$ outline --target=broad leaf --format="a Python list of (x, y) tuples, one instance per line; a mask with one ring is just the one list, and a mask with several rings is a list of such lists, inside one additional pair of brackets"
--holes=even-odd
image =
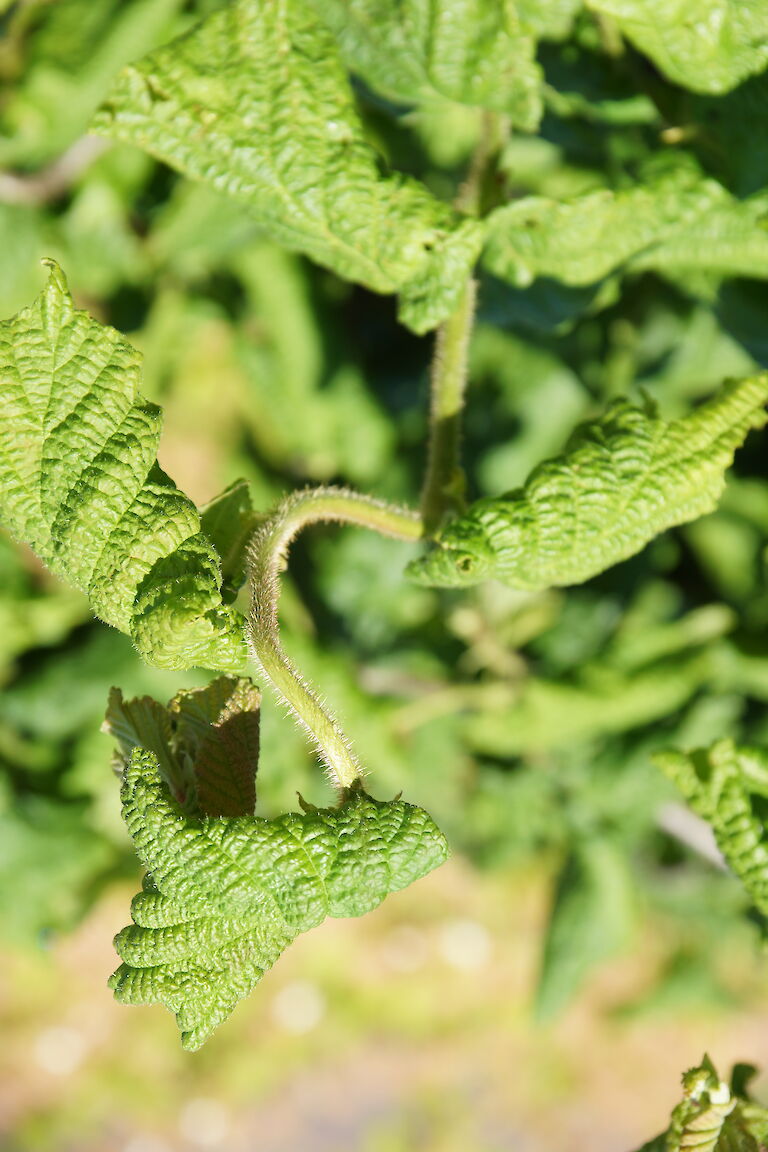
[(653, 405), (638, 407), (623, 400), (615, 401), (598, 420), (580, 425), (569, 439), (563, 455), (538, 465), (524, 486), (497, 498), (480, 500), (446, 527), (430, 554), (410, 564), (408, 573), (421, 584), (464, 587), (492, 577), (517, 588), (539, 589), (582, 582), (639, 551), (658, 533), (714, 510), (723, 490), (725, 473), (749, 430), (765, 425), (768, 396), (768, 373), (725, 385), (716, 396), (683, 419), (669, 423), (659, 418)]
[(366, 140), (334, 38), (300, 0), (237, 0), (164, 49), (125, 69), (93, 125), (97, 131), (139, 145), (189, 176), (201, 180), (245, 203), (266, 233), (280, 243), (378, 292), (401, 292), (401, 318), (418, 332), (432, 328), (452, 310), (480, 245), (480, 228), (476, 222), (461, 219), (418, 183), (398, 175), (382, 175), (377, 156)]
[(639, 1152), (685, 1152), (693, 1149), (697, 1152), (763, 1152), (768, 1140), (768, 1111), (752, 1102), (747, 1093), (746, 1084), (756, 1070), (747, 1065), (735, 1065), (730, 1085), (720, 1080), (710, 1058), (705, 1055), (701, 1064), (685, 1073), (682, 1078), (683, 1096), (672, 1112), (670, 1127), (667, 1131), (643, 1147)]
[(768, 752), (760, 747), (736, 747), (730, 739), (717, 742), (710, 748), (687, 753), (671, 750), (656, 754), (654, 761), (680, 789), (693, 810), (712, 826), (719, 848), (733, 871), (741, 880), (754, 904), (764, 915), (768, 915), (768, 841), (765, 830), (765, 802), (768, 797)]
[(662, 72), (674, 82), (698, 92), (723, 93), (760, 71), (768, 64), (768, 7), (760, 0), (587, 0), (589, 7), (615, 20), (620, 31), (642, 52), (648, 55)]
[(616, 271), (652, 270), (676, 275), (691, 268), (718, 276), (741, 275), (768, 277), (768, 238), (764, 227), (768, 206), (764, 197), (742, 200), (734, 198), (719, 184), (686, 165), (675, 165), (636, 185), (617, 191), (601, 189), (561, 202), (538, 196), (522, 198), (494, 211), (487, 220), (488, 238), (483, 261), (494, 274), (515, 285), (526, 286), (538, 277), (550, 277), (572, 286), (592, 284)]
[(174, 802), (162, 781), (155, 755), (136, 749), (126, 768), (122, 791), (123, 813), (139, 856), (149, 871), (142, 893), (132, 901), (133, 925), (119, 933), (114, 943), (123, 962), (109, 982), (119, 1002), (135, 1004), (163, 1003), (176, 1015), (185, 1049), (197, 1049), (253, 988), (292, 940), (327, 917), (358, 916), (374, 908), (390, 893), (405, 887), (443, 862), (448, 854), (444, 838), (425, 811), (401, 801), (376, 802), (358, 788), (349, 791), (338, 808), (284, 814), (273, 820), (254, 818), (191, 818)]
[(157, 666), (176, 669), (194, 666), (236, 670), (246, 661), (241, 617), (221, 603), (219, 558), (201, 530), (198, 511), (155, 462), (161, 422), (160, 409), (143, 401), (139, 393), (140, 355), (116, 332), (75, 309), (61, 271), (51, 262), (49, 283), (34, 304), (0, 326), (0, 373), (4, 409), (0, 440), (0, 517), (15, 537), (31, 546), (51, 570), (88, 595), (94, 614), (133, 638), (144, 659)]
[(339, 42), (346, 64), (372, 87), (399, 102), (415, 103), (445, 99), (507, 113), (517, 127), (530, 131), (535, 130), (541, 117), (540, 72), (535, 60), (535, 41), (522, 27), (514, 0), (403, 0), (395, 5), (389, 0), (309, 0), (319, 17), (330, 27)]

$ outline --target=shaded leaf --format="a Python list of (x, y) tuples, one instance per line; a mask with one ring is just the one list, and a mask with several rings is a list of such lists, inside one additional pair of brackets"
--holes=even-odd
[(112, 688), (103, 730), (117, 739), (116, 767), (123, 772), (136, 748), (149, 751), (155, 758), (163, 779), (177, 801), (190, 810), (213, 816), (253, 815), (256, 800), (255, 785), (259, 753), (260, 693), (250, 680), (223, 676), (200, 688), (181, 691), (164, 707), (148, 696), (125, 701), (119, 689)]

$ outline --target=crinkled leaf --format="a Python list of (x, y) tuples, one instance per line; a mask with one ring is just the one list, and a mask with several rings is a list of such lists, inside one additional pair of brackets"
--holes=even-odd
[(480, 500), (446, 527), (430, 553), (409, 565), (409, 574), (420, 583), (441, 586), (469, 585), (493, 577), (514, 587), (536, 589), (579, 583), (639, 551), (658, 533), (714, 510), (723, 489), (726, 471), (749, 430), (765, 425), (768, 396), (768, 373), (744, 380), (725, 384), (718, 394), (685, 418), (669, 423), (660, 419), (651, 403), (641, 408), (621, 399), (613, 403), (599, 419), (579, 425), (569, 440), (563, 454), (536, 467), (524, 487), (500, 497)]
[(52, 262), (49, 283), (34, 304), (0, 326), (0, 375), (5, 413), (0, 436), (0, 515), (14, 537), (29, 544), (52, 570), (88, 595), (94, 613), (132, 638), (146, 661), (157, 666), (176, 669), (196, 665), (233, 670), (242, 667), (246, 658), (241, 617), (221, 603), (219, 557), (200, 529), (199, 512), (156, 464), (161, 422), (160, 409), (143, 401), (139, 392), (141, 356), (116, 332), (75, 309), (62, 272)]
[(202, 688), (181, 691), (164, 707), (148, 696), (125, 701), (119, 689), (112, 688), (103, 729), (118, 741), (115, 765), (122, 773), (136, 748), (152, 752), (163, 779), (177, 800), (188, 810), (211, 816), (253, 815), (256, 800), (255, 785), (259, 757), (260, 693), (249, 679), (222, 676)]
[(765, 229), (768, 208), (764, 196), (738, 201), (714, 180), (704, 178), (692, 168), (681, 164), (655, 175), (644, 182), (618, 191), (601, 188), (562, 202), (538, 196), (523, 198), (498, 209), (487, 218), (488, 239), (483, 261), (495, 275), (518, 286), (526, 286), (538, 277), (551, 277), (573, 286), (591, 284), (618, 270), (633, 271), (651, 270), (673, 274), (693, 269), (717, 275), (746, 275), (763, 278), (768, 276), (768, 236)]
[(672, 81), (697, 92), (724, 93), (768, 65), (768, 7), (760, 0), (587, 0), (590, 8), (614, 20), (622, 33)]
[(710, 1058), (705, 1055), (701, 1064), (685, 1073), (682, 1078), (683, 1096), (672, 1112), (670, 1127), (667, 1131), (643, 1147), (639, 1152), (684, 1152), (693, 1148), (697, 1152), (762, 1152), (768, 1140), (768, 1111), (752, 1102), (746, 1091), (746, 1081), (755, 1071), (746, 1065), (735, 1065), (730, 1085), (720, 1080)]
[(391, 0), (309, 0), (319, 17), (330, 27), (339, 42), (346, 64), (373, 88), (400, 102), (418, 103), (442, 98), (506, 113), (521, 129), (534, 131), (541, 117), (540, 72), (535, 60), (535, 42), (522, 26), (514, 0), (404, 0), (394, 5)]
[(373, 800), (360, 789), (352, 789), (337, 808), (288, 813), (273, 820), (254, 818), (189, 818), (165, 789), (154, 754), (136, 749), (126, 769), (122, 791), (123, 814), (140, 858), (149, 871), (144, 891), (132, 901), (133, 924), (117, 935), (115, 945), (123, 962), (109, 982), (119, 1002), (136, 1004), (163, 1003), (176, 1015), (185, 1049), (197, 1049), (260, 979), (296, 935), (320, 923), (327, 916), (358, 916), (376, 907), (387, 894), (403, 888), (444, 861), (448, 853), (444, 838), (425, 811), (399, 800), (384, 803)]
[(653, 760), (680, 789), (693, 810), (712, 826), (718, 846), (733, 871), (741, 880), (754, 904), (764, 915), (768, 915), (768, 839), (765, 832), (765, 802), (768, 797), (768, 751), (757, 747), (738, 747), (730, 740), (721, 740), (708, 749), (700, 749), (689, 753), (673, 750), (657, 753)]
[(245, 203), (266, 233), (284, 245), (378, 292), (401, 292), (401, 316), (418, 332), (434, 326), (451, 311), (480, 246), (480, 228), (476, 222), (461, 219), (417, 182), (397, 175), (383, 175), (376, 155), (366, 140), (334, 38), (300, 0), (287, 5), (277, 0), (237, 0), (170, 45), (125, 69), (94, 123), (98, 131), (138, 145), (195, 179), (199, 179)]
[(221, 560), (223, 591), (233, 597), (246, 578), (246, 547), (258, 520), (258, 514), (254, 508), (248, 481), (242, 479), (232, 483), (220, 494), (201, 509), (201, 528), (216, 550)]

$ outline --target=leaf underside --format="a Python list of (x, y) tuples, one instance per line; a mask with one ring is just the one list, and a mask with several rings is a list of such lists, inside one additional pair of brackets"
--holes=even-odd
[(259, 758), (261, 693), (249, 679), (221, 676), (202, 688), (181, 691), (164, 707), (148, 696), (126, 701), (119, 689), (111, 689), (108, 709), (102, 729), (117, 740), (114, 766), (122, 774), (136, 748), (148, 750), (156, 757), (161, 774), (175, 799), (191, 814), (214, 816), (253, 816), (256, 800), (255, 781)]
[(135, 748), (125, 770), (122, 789), (123, 814), (137, 852), (148, 871), (143, 890), (132, 902), (133, 925), (120, 932), (114, 941), (122, 963), (109, 981), (118, 1001), (128, 1004), (162, 1003), (176, 1015), (185, 1049), (196, 1050), (244, 998), (297, 935), (321, 923), (325, 917), (359, 916), (376, 907), (390, 893), (401, 889), (442, 863), (448, 855), (445, 839), (425, 811), (399, 800), (386, 803), (373, 800), (358, 788), (351, 789), (339, 807), (284, 814), (276, 819), (189, 817), (174, 800), (163, 781), (155, 754)]
[(481, 230), (478, 222), (461, 218), (418, 183), (403, 176), (382, 174), (377, 156), (367, 142), (335, 40), (302, 0), (236, 0), (171, 44), (124, 70), (93, 125), (95, 131), (138, 145), (189, 176), (205, 182), (247, 205), (265, 232), (281, 244), (381, 293), (400, 292), (400, 316), (419, 333), (433, 327), (451, 311), (480, 246)]
[(724, 385), (716, 396), (683, 419), (669, 423), (659, 418), (651, 404), (641, 408), (623, 400), (615, 401), (598, 420), (580, 425), (569, 439), (563, 455), (538, 465), (523, 487), (498, 498), (480, 500), (445, 528), (432, 552), (411, 564), (409, 574), (420, 583), (441, 586), (469, 585), (491, 577), (518, 588), (539, 589), (580, 583), (642, 549), (658, 533), (714, 510), (724, 487), (724, 474), (749, 430), (765, 425), (768, 396), (768, 373), (748, 379)]
[(0, 327), (0, 372), (4, 409), (3, 433), (0, 439), (0, 516), (14, 537), (30, 545), (51, 570), (88, 595), (94, 614), (132, 638), (146, 662), (171, 670), (199, 666), (228, 670), (239, 670), (246, 660), (241, 617), (221, 602), (219, 557), (201, 529), (199, 511), (156, 464), (161, 425), (160, 409), (140, 398), (141, 357), (117, 332), (75, 309), (60, 269), (50, 261), (49, 282), (36, 302)]
[(719, 848), (733, 872), (739, 877), (756, 908), (764, 915), (768, 915), (768, 844), (763, 813), (768, 791), (768, 750), (756, 747), (740, 747), (725, 738), (709, 748), (688, 753), (672, 750), (657, 753), (653, 760), (679, 788), (694, 811), (711, 825)]

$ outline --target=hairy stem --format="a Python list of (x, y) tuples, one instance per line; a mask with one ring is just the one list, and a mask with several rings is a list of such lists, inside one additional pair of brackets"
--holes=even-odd
[(476, 281), (470, 280), (466, 285), (456, 308), (438, 330), (431, 370), (430, 399), (430, 427), (427, 466), (421, 501), (421, 509), (426, 534), (433, 534), (438, 530), (447, 515), (463, 508), (465, 483), (461, 460), (461, 421), (467, 378), (467, 363), (469, 344), (474, 318), (476, 295)]
[(301, 529), (316, 522), (351, 523), (397, 539), (416, 540), (422, 536), (422, 521), (417, 513), (343, 488), (325, 487), (296, 492), (286, 498), (256, 532), (250, 545), (248, 558), (251, 607), (248, 625), (248, 639), (255, 659), (279, 695), (291, 709), (314, 743), (334, 782), (342, 789), (350, 788), (362, 775), (362, 768), (347, 738), (316, 692), (292, 665), (280, 644), (278, 622), (279, 576), (286, 565), (290, 544)]
[[(455, 309), (437, 331), (430, 378), (430, 424), (427, 466), (421, 501), (421, 508), (426, 534), (431, 535), (437, 532), (446, 517), (464, 509), (465, 479), (461, 463), (461, 421), (468, 374), (467, 365), (469, 345), (474, 321), (477, 289), (476, 281), (469, 279)], [(497, 157), (509, 128), (507, 120), (492, 111), (483, 114), (482, 130), (466, 178), (459, 190), (455, 202), (458, 212), (478, 217), (498, 199), (499, 189), (495, 184)]]

